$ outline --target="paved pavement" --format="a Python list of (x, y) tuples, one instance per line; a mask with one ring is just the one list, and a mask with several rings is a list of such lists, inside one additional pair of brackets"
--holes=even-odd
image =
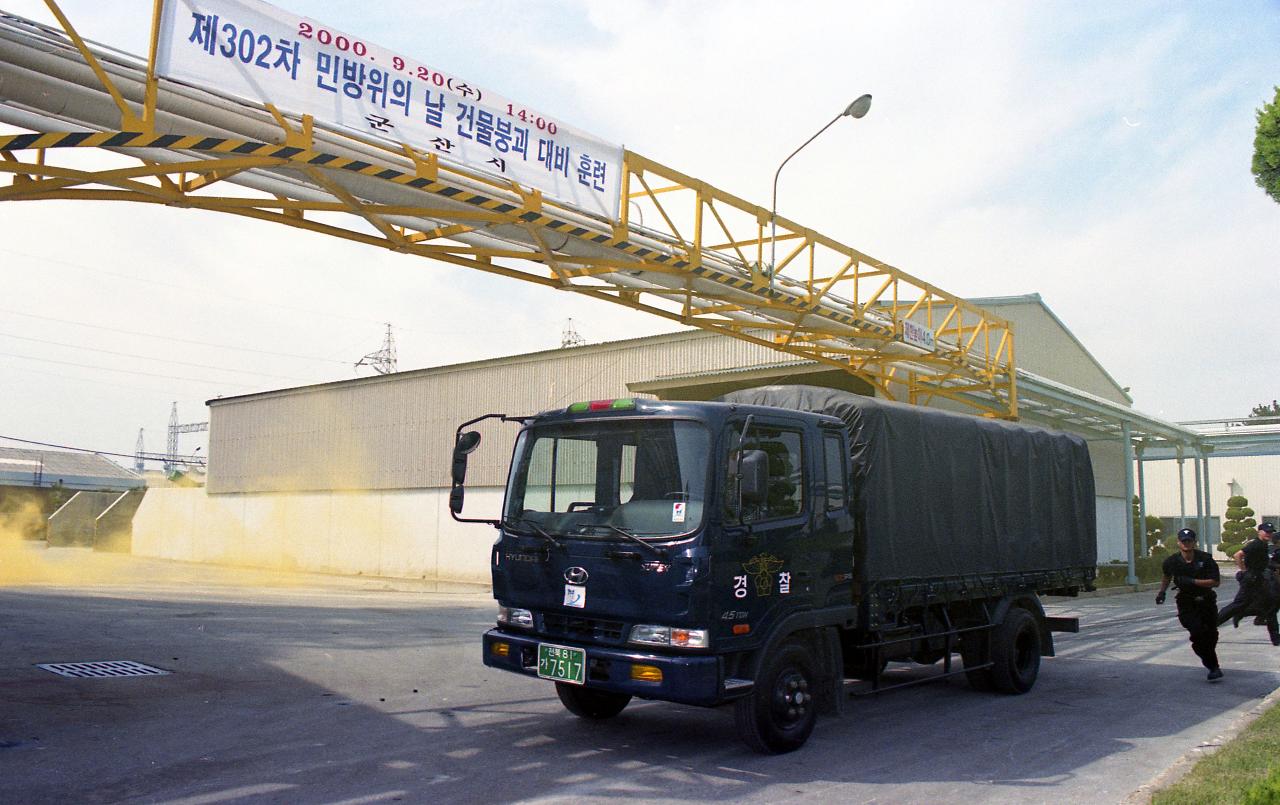
[[(151, 561), (64, 549), (44, 552), (38, 561), (54, 570), (0, 589), (0, 799), (17, 802), (324, 803), (578, 801), (1046, 802), (1117, 803), (1190, 750), (1206, 745), (1280, 684), (1280, 654), (1257, 626), (1224, 631), (1220, 649), (1227, 678), (1209, 685), (1176, 622), (1172, 603), (1156, 608), (1149, 593), (1050, 601), (1053, 611), (1082, 616), (1082, 633), (1057, 636), (1059, 657), (1045, 660), (1036, 689), (1021, 697), (976, 693), (957, 679), (851, 701), (842, 719), (822, 719), (805, 749), (779, 758), (753, 755), (737, 741), (731, 713), (640, 701), (609, 722), (588, 724), (565, 713), (548, 684), (486, 669), (479, 661), (479, 634), (492, 623), (494, 604), (481, 587), (275, 574)], [(36, 663), (125, 659), (173, 670), (168, 676), (112, 679), (65, 679), (35, 667)], [(906, 678), (929, 670), (895, 665), (890, 673)]]

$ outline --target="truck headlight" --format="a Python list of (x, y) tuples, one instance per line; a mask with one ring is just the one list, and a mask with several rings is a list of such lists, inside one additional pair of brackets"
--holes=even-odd
[(707, 630), (678, 628), (655, 625), (634, 625), (630, 631), (629, 642), (637, 644), (667, 646), (683, 648), (707, 648), (709, 643)]
[(500, 606), (498, 610), (497, 624), (520, 628), (531, 629), (534, 627), (533, 616), (530, 610), (525, 609), (504, 607)]

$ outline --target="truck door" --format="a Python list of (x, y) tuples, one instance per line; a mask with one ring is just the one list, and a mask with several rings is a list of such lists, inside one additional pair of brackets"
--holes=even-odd
[[(726, 647), (755, 641), (751, 636), (765, 631), (790, 611), (812, 603), (815, 562), (811, 520), (813, 504), (808, 493), (812, 485), (811, 439), (800, 421), (754, 415), (743, 440), (743, 420), (729, 423), (719, 464), (722, 469), (722, 512), (724, 526), (713, 549), (714, 616), (719, 620), (717, 631)], [(767, 492), (762, 500), (739, 504), (735, 473), (740, 443), (743, 450), (762, 450), (768, 458)]]
[(820, 449), (815, 448), (818, 458), (817, 491), (814, 497), (814, 545), (820, 549), (814, 592), (816, 601), (829, 606), (850, 605), (854, 599), (854, 519), (852, 515), (852, 496), (850, 486), (850, 454), (846, 433), (842, 427), (823, 425), (818, 431), (821, 438)]

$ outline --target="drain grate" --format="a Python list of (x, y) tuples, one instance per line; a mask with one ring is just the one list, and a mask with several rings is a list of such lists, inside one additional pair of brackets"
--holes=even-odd
[(39, 664), (37, 667), (65, 677), (74, 678), (136, 677), (141, 676), (166, 675), (172, 672), (136, 662), (123, 661), (109, 661)]

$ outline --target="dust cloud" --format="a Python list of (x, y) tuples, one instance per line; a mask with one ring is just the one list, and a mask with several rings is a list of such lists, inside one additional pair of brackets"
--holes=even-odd
[(43, 536), (45, 516), (40, 500), (34, 497), (27, 497), (5, 506), (0, 512), (0, 586), (5, 586), (42, 580), (48, 575), (40, 560), (32, 536), (37, 535)]

